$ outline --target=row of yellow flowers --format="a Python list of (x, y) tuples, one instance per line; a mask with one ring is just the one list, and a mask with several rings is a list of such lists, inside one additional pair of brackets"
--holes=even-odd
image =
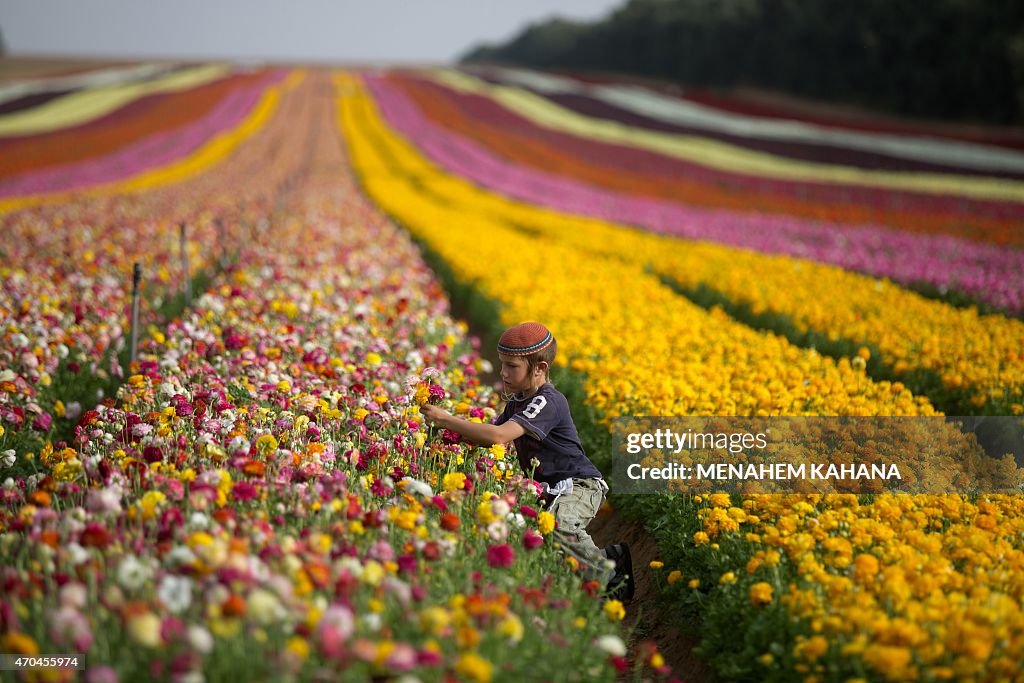
[[(831, 413), (930, 414), (932, 407), (897, 384), (871, 381), (847, 359), (836, 362), (735, 324), (719, 312), (706, 312), (675, 296), (645, 269), (645, 258), (621, 258), (639, 251), (652, 261), (673, 245), (658, 239), (638, 248), (642, 236), (544, 212), (489, 198), (460, 181), (443, 175), (385, 126), (355, 79), (341, 77), (341, 122), (354, 164), (370, 196), (445, 259), (459, 277), (503, 305), (507, 322), (530, 316), (546, 320), (556, 332), (573, 369), (586, 373), (588, 402), (609, 417), (618, 414), (682, 414)], [(1021, 498), (1009, 497), (969, 503), (957, 496), (883, 497), (861, 506), (855, 497), (749, 497), (736, 506), (720, 495), (708, 501), (684, 502), (695, 530), (679, 544), (680, 555), (695, 561), (669, 573), (669, 581), (698, 590), (702, 580), (693, 567), (713, 568), (725, 596), (745, 595), (742, 604), (732, 606), (722, 620), (750, 619), (775, 618), (790, 626), (769, 631), (782, 639), (796, 620), (807, 633), (795, 636), (780, 653), (760, 652), (761, 677), (780, 670), (823, 675), (827, 660), (895, 679), (928, 675), (938, 678), (971, 675), (996, 680), (1008, 672), (1024, 646), (1020, 624), (1021, 553), (1012, 539), (1020, 536)], [(733, 627), (710, 633), (705, 644), (712, 653), (718, 640), (735, 637)]]
[[(555, 241), (577, 257), (582, 252), (624, 263), (620, 267), (640, 272), (646, 267), (687, 287), (708, 286), (757, 313), (766, 311), (787, 316), (801, 331), (814, 330), (834, 338), (872, 346), (898, 375), (921, 367), (938, 374), (949, 389), (970, 389), (977, 406), (990, 401), (1013, 405), (1022, 413), (1020, 392), (1024, 382), (1024, 323), (998, 315), (979, 315), (975, 309), (958, 309), (923, 297), (892, 284), (830, 266), (781, 256), (771, 256), (708, 243), (684, 242), (674, 238), (654, 235), (605, 222), (532, 206), (482, 190), (435, 167), (393, 133), (387, 133), (388, 144), (405, 151), (391, 155), (426, 190), (463, 216), (502, 217), (507, 223), (546, 237), (545, 250), (550, 252)], [(777, 397), (778, 387), (756, 380), (746, 395), (759, 397), (755, 410), (782, 412), (822, 412), (822, 404), (793, 405)], [(730, 414), (746, 414), (742, 407), (715, 402)], [(678, 412), (659, 405), (655, 414)], [(694, 387), (691, 381), (684, 381), (675, 388)], [(637, 319), (638, 328), (648, 327)]]
[[(483, 294), (503, 303), (506, 322), (528, 317), (541, 318), (555, 330), (572, 368), (588, 375), (588, 402), (610, 419), (616, 415), (820, 413), (877, 414), (935, 414), (927, 399), (914, 396), (898, 383), (874, 382), (847, 360), (836, 361), (797, 347), (777, 336), (753, 331), (718, 312), (708, 312), (678, 296), (645, 269), (644, 259), (622, 258), (629, 253), (625, 242), (599, 244), (607, 235), (578, 233), (575, 226), (564, 226), (557, 214), (536, 209), (529, 230), (521, 228), (529, 208), (492, 201), (463, 181), (442, 174), (409, 145), (388, 130), (355, 80), (342, 78), (341, 122), (353, 161), (369, 196), (443, 256), (461, 280), (475, 282)], [(539, 225), (546, 213), (549, 222), (541, 234)]]

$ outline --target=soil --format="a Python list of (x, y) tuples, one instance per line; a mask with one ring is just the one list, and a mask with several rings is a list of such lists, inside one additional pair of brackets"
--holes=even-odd
[(8, 57), (0, 57), (0, 83), (29, 79), (65, 76), (92, 70), (118, 66), (130, 63), (126, 61), (102, 60), (92, 60), (81, 58), (41, 57)]
[[(699, 639), (673, 625), (675, 618), (659, 600), (658, 589), (649, 563), (660, 558), (654, 541), (648, 536), (639, 522), (625, 520), (606, 504), (587, 529), (600, 548), (623, 541), (629, 544), (636, 580), (636, 588), (633, 600), (626, 605), (625, 626), (634, 630), (628, 645), (630, 662), (641, 655), (638, 648), (644, 641), (653, 641), (676, 677), (686, 683), (701, 683), (715, 681), (714, 673), (708, 664), (691, 651), (699, 644)], [(631, 673), (627, 672), (622, 681), (633, 680)]]

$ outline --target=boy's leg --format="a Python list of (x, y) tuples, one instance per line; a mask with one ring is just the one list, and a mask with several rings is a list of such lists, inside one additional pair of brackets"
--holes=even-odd
[(585, 580), (598, 580), (602, 586), (606, 585), (613, 573), (604, 550), (598, 548), (586, 529), (597, 513), (604, 499), (605, 489), (597, 479), (574, 479), (572, 492), (558, 497), (552, 505), (550, 510), (556, 519), (556, 527), (552, 535), (554, 540), (559, 543), (563, 551), (586, 566), (583, 576)]

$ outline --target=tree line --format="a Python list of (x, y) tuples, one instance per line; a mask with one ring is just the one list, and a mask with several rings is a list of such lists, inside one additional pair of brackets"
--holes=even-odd
[(918, 117), (1014, 125), (1024, 121), (1024, 3), (1017, 0), (630, 0), (602, 20), (588, 23), (556, 19), (531, 25), (506, 44), (479, 46), (462, 57), (462, 62), (513, 64), (531, 67), (606, 71), (666, 79), (682, 85), (723, 88), (747, 86)]

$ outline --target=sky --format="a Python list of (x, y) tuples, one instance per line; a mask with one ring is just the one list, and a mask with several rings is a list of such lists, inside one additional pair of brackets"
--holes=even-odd
[(582, 21), (600, 18), (626, 0), (3, 0), (0, 4), (0, 31), (9, 56), (57, 56), (135, 58), (178, 58), (377, 63), (449, 63), (480, 42), (500, 42), (515, 36), (526, 24), (557, 15)]

